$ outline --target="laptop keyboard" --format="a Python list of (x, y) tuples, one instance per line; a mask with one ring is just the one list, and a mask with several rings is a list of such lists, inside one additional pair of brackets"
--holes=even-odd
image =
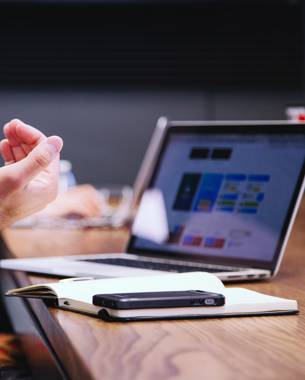
[(133, 260), (122, 258), (102, 258), (100, 259), (95, 259), (81, 260), (84, 261), (96, 263), (115, 265), (136, 268), (156, 270), (163, 271), (181, 273), (186, 272), (201, 271), (214, 273), (212, 272), (229, 272), (233, 269), (207, 267), (186, 265), (181, 264), (163, 263), (159, 262), (145, 261)]

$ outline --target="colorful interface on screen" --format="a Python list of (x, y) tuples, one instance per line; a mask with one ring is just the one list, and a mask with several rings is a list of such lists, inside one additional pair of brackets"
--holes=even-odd
[(167, 145), (154, 182), (153, 187), (162, 191), (165, 203), (170, 232), (169, 240), (161, 245), (138, 237), (135, 241), (135, 248), (190, 253), (211, 257), (238, 258), (271, 261), (273, 257), (305, 157), (305, 138), (292, 135), (273, 136), (259, 135), (254, 136), (244, 135), (173, 135)]

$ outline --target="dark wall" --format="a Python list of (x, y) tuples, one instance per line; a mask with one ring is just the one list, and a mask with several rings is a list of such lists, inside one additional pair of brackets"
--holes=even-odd
[(0, 44), (1, 48), (0, 79), (1, 84), (24, 86), (93, 86), (98, 87), (127, 85), (131, 87), (180, 86), (204, 88), (219, 86), (231, 87), (283, 88), (300, 86), (299, 81), (303, 71), (304, 37), (303, 1), (240, 0), (204, 1), (190, 1), (150, 4), (143, 5), (146, 1), (138, 1), (138, 5), (115, 5), (76, 3), (63, 5), (37, 4), (0, 4)]
[(68, 91), (10, 92), (5, 91), (0, 93), (1, 114), (0, 123), (13, 117), (17, 117), (35, 125), (48, 134), (60, 134), (64, 139), (63, 157), (71, 160), (78, 180), (82, 182), (92, 182), (96, 184), (117, 184), (132, 183), (136, 174), (158, 117), (165, 114), (173, 118), (205, 119), (207, 106), (205, 97), (201, 93), (190, 91), (133, 91), (123, 89), (116, 91), (93, 91), (81, 90), (72, 92)]
[(102, 2), (89, 5), (74, 4), (66, 5), (28, 2), (21, 4), (0, 2), (0, 124), (12, 117), (22, 118), (50, 134), (56, 133), (64, 136), (65, 144), (63, 156), (72, 160), (79, 182), (108, 183), (132, 183), (157, 119), (162, 114), (174, 119), (281, 119), (285, 117), (284, 108), (289, 103), (304, 101), (304, 36), (305, 14), (303, 1), (217, 1), (149, 3), (144, 6), (139, 3), (108, 5)]

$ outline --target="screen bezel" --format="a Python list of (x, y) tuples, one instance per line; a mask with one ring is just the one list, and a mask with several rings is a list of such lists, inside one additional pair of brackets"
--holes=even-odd
[[(150, 180), (147, 188), (153, 188), (154, 182), (161, 166), (165, 151), (170, 139), (173, 134), (206, 135), (228, 134), (255, 135), (300, 135), (305, 136), (305, 124), (293, 124), (285, 122), (260, 122), (256, 123), (250, 122), (207, 123), (195, 122), (171, 122), (168, 126), (165, 137)], [(186, 260), (201, 263), (235, 266), (239, 267), (256, 268), (269, 270), (272, 272), (275, 270), (286, 236), (289, 231), (289, 225), (301, 191), (305, 173), (305, 154), (304, 159), (289, 206), (275, 250), (273, 257), (270, 261), (254, 260), (235, 258), (211, 257), (202, 257), (196, 254), (163, 250), (138, 248), (134, 246), (138, 237), (131, 235), (127, 249), (128, 253), (158, 258), (159, 257), (180, 260)]]

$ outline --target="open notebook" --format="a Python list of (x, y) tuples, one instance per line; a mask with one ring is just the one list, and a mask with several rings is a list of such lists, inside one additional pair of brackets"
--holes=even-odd
[[(296, 301), (266, 295), (242, 288), (225, 288), (221, 281), (214, 275), (202, 272), (190, 272), (192, 273), (167, 274), (155, 276), (90, 280), (72, 279), (67, 279), (59, 282), (25, 287), (8, 291), (6, 295), (11, 296), (31, 297), (55, 300), (58, 307), (70, 310), (99, 316), (105, 319), (123, 319), (130, 320), (135, 319), (168, 318), (199, 317), (232, 316), (277, 314), (290, 314), (298, 312), (298, 306)], [(200, 290), (223, 294), (225, 298), (225, 306), (174, 308), (120, 310), (107, 309), (92, 305), (92, 299), (95, 294), (127, 293), (138, 292), (171, 291), (178, 291), (181, 290)]]

